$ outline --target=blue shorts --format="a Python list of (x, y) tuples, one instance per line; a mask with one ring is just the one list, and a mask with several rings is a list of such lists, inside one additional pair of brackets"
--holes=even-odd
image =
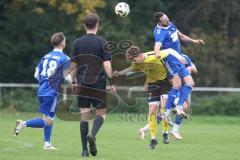
[(55, 116), (55, 110), (57, 102), (57, 97), (44, 96), (40, 96), (38, 97), (40, 104), (40, 106), (39, 111), (44, 115), (49, 117), (53, 119)]
[(190, 75), (190, 74), (186, 68), (184, 64), (183, 64), (175, 57), (171, 55), (170, 55), (164, 59), (165, 64), (167, 69), (168, 74), (168, 78), (171, 79), (174, 75), (178, 75), (182, 78), (186, 77), (186, 76)]
[(193, 64), (193, 63), (190, 58), (190, 57), (184, 54), (181, 55), (187, 60), (187, 64), (185, 64), (186, 69), (187, 67), (191, 67)]

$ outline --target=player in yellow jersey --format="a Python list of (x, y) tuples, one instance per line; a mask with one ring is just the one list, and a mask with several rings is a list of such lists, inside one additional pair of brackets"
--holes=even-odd
[[(179, 134), (179, 129), (183, 118), (175, 114), (173, 127), (171, 133), (174, 138), (178, 140), (182, 140), (183, 139), (180, 133)], [(197, 69), (195, 65), (190, 59), (187, 55), (183, 55), (187, 62), (187, 64), (185, 64), (185, 66), (189, 73), (192, 74), (197, 73)], [(161, 115), (163, 115), (164, 110), (165, 112), (166, 101), (168, 97), (168, 95), (163, 95), (161, 98), (161, 109), (160, 114), (157, 115), (157, 121), (159, 124), (162, 119)], [(150, 128), (149, 129), (149, 124), (146, 124), (144, 127), (139, 130), (140, 137), (141, 139), (145, 139), (145, 135), (149, 132)], [(190, 106), (190, 100), (188, 97), (188, 99), (183, 105), (184, 111), (186, 111)], [(179, 94), (176, 99), (175, 97), (174, 104), (174, 106), (177, 106), (179, 98)], [(168, 142), (169, 144), (169, 140), (163, 137), (163, 143), (167, 144)], [(168, 133), (168, 130), (163, 130), (163, 134), (164, 132)]]
[[(131, 66), (121, 71), (115, 71), (114, 76), (125, 75), (129, 72), (134, 71), (134, 72), (138, 71), (143, 72), (146, 76), (146, 83), (144, 83), (148, 86), (146, 88), (149, 94), (149, 115), (148, 122), (150, 130), (151, 138), (150, 145), (150, 149), (154, 149), (157, 144), (157, 140), (156, 136), (157, 132), (157, 116), (158, 108), (160, 104), (160, 97), (164, 98), (167, 93), (171, 88), (172, 87), (167, 77), (167, 72), (164, 63), (155, 56), (154, 52), (150, 52), (142, 53), (140, 49), (135, 46), (131, 46), (126, 52), (126, 56), (127, 60), (132, 62)], [(163, 135), (165, 139), (166, 143), (169, 143), (169, 140), (167, 132), (169, 127), (165, 121), (162, 121)], [(172, 49), (168, 49), (166, 50), (162, 50), (161, 53), (161, 58), (165, 58), (166, 57), (170, 54), (174, 54), (175, 53)], [(161, 106), (164, 107), (166, 106)]]

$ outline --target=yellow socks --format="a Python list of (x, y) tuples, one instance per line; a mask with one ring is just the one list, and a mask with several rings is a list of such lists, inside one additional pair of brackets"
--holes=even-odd
[[(163, 120), (162, 119), (161, 124), (163, 133), (168, 133), (169, 129), (169, 125)], [(161, 115), (165, 112), (165, 109), (161, 109), (160, 111)]]
[(156, 114), (149, 114), (149, 121), (148, 119), (149, 123), (148, 121), (149, 124), (151, 137), (152, 139), (156, 139), (157, 131), (157, 123)]

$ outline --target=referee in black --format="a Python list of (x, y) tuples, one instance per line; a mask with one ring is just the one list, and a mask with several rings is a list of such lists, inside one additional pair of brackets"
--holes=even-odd
[[(99, 27), (99, 16), (95, 14), (88, 14), (84, 20), (84, 27), (86, 31), (86, 34), (76, 39), (74, 43), (72, 51), (71, 66), (72, 88), (73, 92), (78, 95), (78, 106), (80, 107), (81, 115), (80, 130), (81, 134), (82, 146), (82, 157), (86, 157), (89, 156), (87, 141), (89, 144), (89, 149), (92, 156), (97, 156), (96, 139), (96, 135), (99, 130), (103, 124), (106, 112), (107, 103), (106, 82), (107, 77), (110, 81), (110, 91), (114, 93), (116, 91), (114, 83), (112, 67), (111, 66), (109, 53), (104, 49), (107, 42), (102, 38), (96, 35)], [(96, 113), (91, 132), (88, 134), (89, 126), (90, 112), (95, 108)]]

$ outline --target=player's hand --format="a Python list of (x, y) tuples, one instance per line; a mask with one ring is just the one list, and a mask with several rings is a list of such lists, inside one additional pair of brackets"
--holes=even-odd
[(148, 91), (148, 84), (146, 83), (145, 82), (144, 87), (145, 91)]
[(159, 53), (155, 53), (156, 58), (160, 59), (161, 58), (161, 54)]
[(72, 90), (73, 94), (77, 95), (78, 93), (78, 87), (77, 83), (72, 83)]
[(194, 42), (193, 43), (197, 45), (204, 45), (206, 43), (201, 39), (196, 39), (192, 41)]
[(112, 94), (116, 93), (116, 89), (115, 85), (111, 85), (110, 88), (110, 93)]
[(114, 71), (113, 74), (113, 76), (118, 77), (116, 76), (120, 76), (120, 72), (118, 71)]
[(185, 57), (181, 56), (181, 58), (179, 59), (181, 63), (186, 64), (188, 63)]

